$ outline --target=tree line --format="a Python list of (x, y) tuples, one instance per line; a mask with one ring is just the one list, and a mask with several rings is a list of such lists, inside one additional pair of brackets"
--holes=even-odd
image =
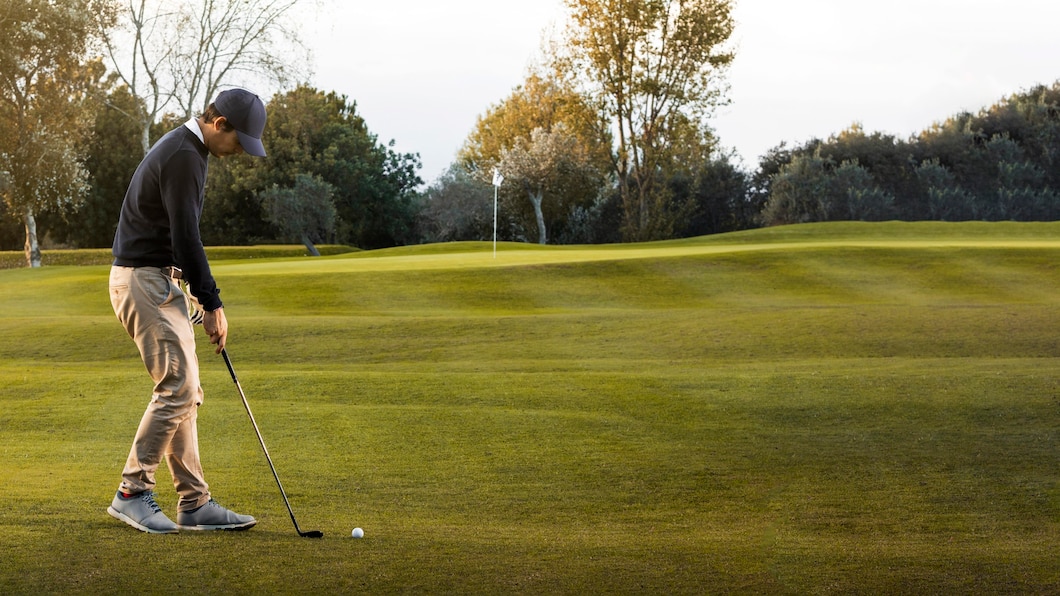
[[(328, 242), (375, 248), (415, 243), (414, 227), (421, 179), (417, 175), (420, 160), (415, 155), (398, 153), (378, 140), (346, 97), (304, 86), (276, 94), (267, 102), (268, 124), (265, 138), (267, 158), (211, 160), (208, 171), (207, 194), (200, 230), (207, 245), (242, 245), (282, 242), (304, 242), (313, 251), (315, 243)], [(61, 204), (40, 212), (39, 226), (55, 243), (80, 248), (110, 247), (129, 178), (143, 156), (137, 123), (122, 116), (112, 105), (132, 107), (138, 100), (121, 85), (99, 105), (86, 149), (88, 191), (76, 205)], [(23, 241), (17, 218), (5, 218), (0, 236), (8, 247)], [(152, 139), (183, 123), (183, 118), (168, 117), (152, 126)]]
[(761, 225), (837, 220), (995, 220), (1040, 221), (1060, 218), (1060, 82), (1019, 92), (975, 114), (964, 112), (937, 123), (907, 140), (878, 132), (869, 134), (857, 125), (824, 140), (815, 139), (793, 149), (778, 147), (763, 157), (753, 178), (760, 186), (751, 196), (761, 204)]
[[(844, 220), (979, 220), (1050, 221), (1060, 219), (1060, 86), (1060, 82), (1020, 91), (976, 113), (962, 111), (906, 139), (879, 132), (867, 132), (858, 124), (825, 139), (812, 139), (792, 148), (782, 143), (761, 156), (753, 173), (735, 165), (733, 156), (718, 150), (690, 159), (690, 167), (661, 176), (674, 214), (664, 237), (679, 238), (783, 224)], [(479, 172), (479, 153), (495, 143), (490, 137), (509, 124), (510, 112), (524, 105), (539, 105), (541, 80), (533, 77), (483, 118), (451, 170), (428, 190), (436, 226), (430, 230), (432, 241), (488, 237), (488, 184)], [(561, 184), (545, 212), (552, 239), (561, 243), (621, 242), (627, 239), (622, 234), (622, 199), (616, 186), (606, 179), (601, 187), (574, 192)], [(511, 187), (501, 192), (508, 214), (502, 234), (513, 240), (536, 241), (539, 227), (524, 189)], [(502, 166), (511, 153), (496, 151)]]
[[(1060, 217), (1060, 83), (1019, 92), (978, 113), (959, 113), (907, 139), (854, 127), (792, 148), (782, 144), (761, 156), (754, 172), (738, 166), (708, 125), (714, 108), (724, 101), (722, 79), (734, 56), (727, 42), (734, 28), (729, 0), (567, 0), (568, 26), (546, 48), (522, 84), (480, 116), (447, 172), (424, 190), (418, 155), (398, 152), (375, 136), (348, 97), (290, 81), (305, 74), (283, 63), (278, 47), (302, 47), (280, 18), (298, 5), (296, 0), (199, 0), (168, 5), (130, 0), (123, 7), (109, 0), (11, 0), (0, 9), (0, 149), (0, 249), (25, 248), (32, 263), (31, 236), (69, 247), (109, 247), (128, 180), (152, 140), (196, 114), (224, 81), (211, 73), (268, 69), (280, 90), (268, 98), (265, 160), (211, 160), (202, 232), (206, 244), (303, 242), (311, 252), (321, 242), (377, 248), (415, 243), (489, 239), (493, 233), (493, 193), (500, 201), (499, 239), (543, 243), (611, 243), (687, 237), (772, 225), (830, 220), (937, 219), (1051, 220)], [(210, 21), (229, 4), (250, 2), (258, 9), (251, 20)], [(154, 43), (151, 33), (163, 24), (180, 33), (169, 44)], [(241, 39), (247, 53), (221, 53), (227, 39)], [(197, 28), (214, 32), (202, 44), (186, 44)]]

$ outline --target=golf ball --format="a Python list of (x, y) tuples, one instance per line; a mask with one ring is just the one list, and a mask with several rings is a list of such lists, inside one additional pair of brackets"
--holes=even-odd
[(357, 527), (359, 528), (354, 528), (352, 531), (352, 537), (355, 538), (361, 538), (364, 536), (364, 532), (361, 528)]

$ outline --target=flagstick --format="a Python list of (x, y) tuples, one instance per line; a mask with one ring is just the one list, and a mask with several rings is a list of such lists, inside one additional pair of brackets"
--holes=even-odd
[(500, 185), (503, 183), (503, 177), (498, 168), (494, 168), (492, 183), (495, 189), (494, 200), (494, 218), (493, 241), (493, 258), (496, 259), (497, 232), (498, 214), (498, 193)]

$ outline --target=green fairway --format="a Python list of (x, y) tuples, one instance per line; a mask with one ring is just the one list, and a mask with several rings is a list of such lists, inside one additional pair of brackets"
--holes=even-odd
[[(631, 593), (658, 594), (773, 593), (1060, 594), (1060, 223), (894, 223), (791, 226), (654, 244), (570, 247), (507, 244), (465, 243), (299, 257), (278, 249), (212, 249), (211, 254), (231, 327), (229, 352), (302, 529), (322, 529), (322, 541), (298, 538), (225, 366), (199, 331), (205, 402), (198, 418), (204, 465), (216, 499), (260, 521), (250, 532), (158, 536), (139, 533), (105, 514), (151, 387), (135, 347), (114, 318), (106, 291), (108, 266), (95, 264), (0, 270), (0, 536), (0, 593)], [(164, 465), (159, 474), (160, 506), (175, 518), (175, 493)], [(99, 263), (105, 252), (53, 256), (53, 262)], [(365, 539), (350, 538), (353, 527), (365, 528)]]

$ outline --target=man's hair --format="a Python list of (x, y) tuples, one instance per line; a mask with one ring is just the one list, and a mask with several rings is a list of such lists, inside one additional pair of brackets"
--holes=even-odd
[[(212, 123), (217, 117), (224, 117), (216, 108), (215, 104), (211, 103), (202, 114), (201, 117), (205, 123)], [(226, 132), (234, 131), (234, 126), (230, 124), (226, 118), (222, 129)]]

